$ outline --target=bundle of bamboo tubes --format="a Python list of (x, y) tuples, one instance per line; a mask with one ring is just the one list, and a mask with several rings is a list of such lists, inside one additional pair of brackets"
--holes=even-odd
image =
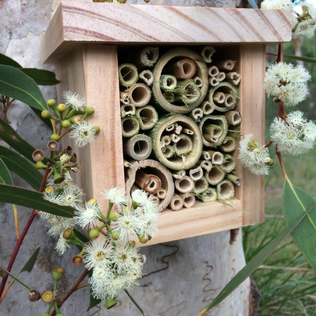
[(236, 173), (236, 161), (234, 156), (239, 126), (242, 120), (240, 112), (236, 109), (239, 97), (237, 91), (242, 77), (236, 70), (236, 61), (229, 59), (221, 60), (222, 53), (216, 54), (216, 50), (210, 46), (194, 49), (183, 48), (163, 49), (164, 53), (161, 57), (159, 48), (150, 46), (139, 49), (138, 48), (128, 53), (124, 52), (120, 59), (124, 61), (118, 68), (121, 89), (120, 93), (123, 143), (126, 173), (126, 189), (128, 194), (137, 189), (142, 189), (151, 194), (159, 206), (161, 211), (168, 206), (175, 211), (194, 206), (197, 198), (204, 202), (232, 199), (235, 194), (235, 185), (241, 186), (241, 179)]

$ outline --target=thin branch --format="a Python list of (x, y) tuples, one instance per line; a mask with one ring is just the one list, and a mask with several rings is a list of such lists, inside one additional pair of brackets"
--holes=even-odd
[(14, 213), (15, 227), (17, 239), (21, 238), (20, 237), (19, 228), (19, 224), (18, 217), (17, 208), (15, 204), (11, 205), (13, 206)]
[(277, 145), (276, 146), (276, 153), (278, 157), (282, 170), (284, 178), (285, 181), (286, 175), (286, 174), (282, 158), (281, 154), (278, 150)]
[(266, 55), (278, 56), (278, 54), (277, 53), (267, 52), (266, 51)]
[(127, 290), (124, 290), (131, 300), (135, 305), (139, 311), (140, 311), (143, 316), (147, 316), (144, 314), (144, 312), (137, 303)]
[(269, 147), (273, 142), (272, 140), (268, 142), (264, 147), (265, 148)]

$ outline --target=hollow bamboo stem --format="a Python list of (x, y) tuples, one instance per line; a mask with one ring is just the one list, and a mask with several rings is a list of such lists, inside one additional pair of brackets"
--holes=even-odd
[(241, 75), (236, 72), (230, 72), (226, 74), (226, 76), (228, 80), (228, 82), (237, 86), (240, 83), (241, 79)]
[(230, 94), (225, 94), (225, 103), (224, 101), (225, 106), (229, 109), (235, 107), (235, 106), (237, 102), (236, 98), (231, 94), (229, 93)]
[(161, 179), (157, 176), (152, 174), (148, 174), (146, 173), (141, 169), (139, 169), (136, 174), (135, 182), (140, 188), (144, 190), (150, 194), (156, 194), (156, 193), (161, 187)]
[(182, 132), (188, 135), (194, 135), (194, 133), (191, 129), (185, 128), (184, 128), (183, 127)]
[(228, 124), (235, 126), (240, 124), (242, 120), (241, 115), (239, 111), (235, 111), (231, 110), (233, 111), (229, 111), (224, 114), (227, 120)]
[(137, 119), (132, 117), (127, 117), (123, 118), (121, 123), (122, 125), (122, 133), (123, 137), (131, 137), (137, 134), (138, 134), (140, 126), (139, 127), (139, 123)]
[(142, 130), (148, 130), (153, 128), (157, 123), (159, 118), (156, 109), (152, 106), (148, 105), (146, 106), (145, 106), (136, 110), (136, 117), (139, 121), (140, 127)]
[(140, 79), (146, 84), (149, 86), (151, 86), (153, 84), (154, 76), (153, 78), (153, 73), (149, 70), (143, 70), (139, 75), (139, 79)]
[(234, 138), (230, 136), (226, 136), (221, 145), (220, 144), (219, 149), (225, 152), (231, 152), (235, 150), (236, 148), (236, 142), (235, 138)]
[(178, 79), (189, 79), (193, 77), (195, 75), (196, 71), (196, 64), (192, 59), (186, 58), (185, 58), (172, 63), (166, 66), (165, 69), (166, 73), (170, 74), (174, 76)]
[(175, 181), (175, 188), (181, 193), (185, 193), (190, 192), (192, 191), (194, 187), (194, 183), (192, 179), (188, 176), (185, 176), (181, 179), (179, 179)]
[(141, 83), (137, 83), (133, 85), (128, 89), (124, 91), (126, 92), (124, 93), (128, 93), (131, 104), (132, 104), (136, 107), (141, 107), (147, 105), (151, 98), (151, 91), (149, 87), (145, 84)]
[(154, 195), (152, 195), (152, 198), (151, 198), (153, 202), (157, 204), (158, 206), (160, 204), (160, 200), (158, 196)]
[(180, 135), (183, 128), (181, 125), (178, 125), (177, 127), (176, 125), (175, 132), (178, 136), (179, 135)]
[(164, 188), (160, 188), (157, 192), (157, 197), (160, 199), (165, 199), (167, 194), (167, 192)]
[(200, 195), (200, 200), (201, 198), (202, 202), (207, 203), (211, 202), (216, 201), (217, 197), (217, 193), (215, 189), (210, 187), (207, 190)]
[(167, 146), (171, 144), (171, 137), (168, 135), (164, 135), (161, 140), (162, 147)]
[(212, 164), (216, 165), (220, 165), (222, 164), (224, 160), (224, 156), (221, 152), (217, 151), (213, 151), (209, 150), (210, 151), (204, 151), (203, 154), (205, 153), (205, 157), (208, 154), (212, 163)]
[(196, 181), (202, 178), (203, 176), (203, 171), (201, 166), (198, 166), (198, 167), (190, 169), (189, 171), (189, 175), (192, 180), (195, 181)]
[(175, 153), (174, 148), (173, 146), (169, 145), (167, 146), (165, 146), (162, 150), (162, 152), (165, 158), (169, 158), (173, 157)]
[(224, 80), (225, 80), (226, 76), (225, 72), (219, 72), (217, 76), (216, 75), (216, 79), (220, 82)]
[(209, 79), (209, 84), (213, 87), (214, 87), (218, 86), (220, 82), (219, 81), (216, 77), (212, 77), (210, 78)]
[(208, 75), (211, 77), (216, 77), (219, 73), (219, 71), (217, 67), (213, 65), (214, 66), (209, 67), (208, 70)]
[(216, 185), (222, 181), (225, 177), (225, 172), (218, 167), (217, 166), (213, 166), (211, 170), (207, 172), (205, 172), (205, 176), (207, 180), (210, 185)]
[(171, 175), (176, 179), (182, 179), (186, 174), (185, 170), (180, 170), (175, 173)]
[(179, 99), (181, 99), (184, 104), (189, 105), (193, 103), (197, 102), (201, 95), (201, 91), (200, 90), (196, 85), (194, 81), (190, 79), (186, 79), (188, 80), (179, 81), (177, 87), (173, 92), (178, 95), (179, 95)]
[(126, 105), (125, 103), (124, 105), (122, 105), (120, 109), (121, 113), (121, 117), (123, 118), (127, 116), (130, 116), (135, 115), (136, 111), (135, 106), (130, 104)]
[(201, 55), (204, 61), (204, 62), (209, 63), (213, 62), (212, 61), (212, 55), (217, 51), (211, 46), (206, 46), (202, 48)]
[(236, 167), (236, 161), (231, 155), (227, 154), (224, 155), (224, 160), (221, 166), (220, 167), (225, 173), (229, 173), (233, 171)]
[(123, 104), (128, 105), (130, 104), (129, 94), (125, 92), (120, 92), (120, 100)]
[(123, 148), (124, 154), (128, 155), (130, 157), (136, 160), (142, 160), (146, 159), (150, 156), (152, 149), (152, 143), (151, 138), (143, 134), (138, 134), (123, 142), (124, 143)]
[(235, 66), (236, 61), (235, 61), (228, 59), (229, 60), (219, 61), (214, 64), (218, 67), (219, 70), (224, 71), (229, 71), (233, 70), (233, 69)]
[(203, 82), (201, 78), (197, 76), (193, 78), (194, 81), (197, 87), (200, 88), (203, 86)]
[(190, 137), (191, 136), (189, 136), (185, 134), (181, 134), (177, 137), (179, 137), (179, 139), (176, 143), (175, 141), (174, 148), (175, 154), (180, 155), (185, 155), (191, 152), (193, 148), (193, 143)]
[(176, 194), (172, 197), (172, 198), (170, 202), (170, 205), (169, 205), (172, 211), (178, 211), (182, 209), (184, 205), (183, 200), (184, 199), (180, 196)]
[(195, 204), (195, 200), (196, 202), (195, 196), (191, 193), (183, 193), (185, 194), (180, 194), (180, 196), (181, 196), (183, 200), (183, 204), (185, 208), (190, 208), (194, 206)]
[(242, 180), (239, 176), (232, 174), (228, 174), (227, 173), (226, 178), (229, 180), (233, 183), (239, 186), (241, 185)]
[(189, 117), (193, 119), (195, 122), (199, 122), (201, 119), (202, 117), (203, 119), (203, 110), (201, 108), (197, 108), (193, 110), (189, 115)]
[(228, 180), (224, 180), (217, 185), (217, 191), (218, 199), (221, 200), (226, 200), (230, 199), (234, 197), (235, 191), (234, 186), (232, 182)]
[(119, 75), (119, 81), (122, 86), (129, 87), (133, 85), (137, 82), (138, 78), (138, 72), (136, 66), (132, 64), (128, 63), (124, 63), (124, 64), (119, 65), (118, 69)]
[(163, 90), (167, 91), (173, 89), (175, 89), (177, 85), (177, 78), (175, 76), (171, 75), (162, 75), (160, 78), (160, 86)]
[(210, 160), (200, 160), (199, 163), (202, 168), (208, 172), (212, 169), (213, 165), (212, 167), (212, 164)]
[(202, 177), (202, 178), (194, 182), (194, 187), (193, 192), (196, 194), (200, 194), (204, 192), (208, 189), (209, 185), (207, 179), (204, 177)]
[(225, 101), (225, 94), (222, 92), (215, 92), (213, 96), (213, 101), (219, 104), (223, 104)]
[(135, 52), (132, 58), (134, 62), (139, 68), (148, 67), (152, 67), (157, 61), (159, 57), (159, 51), (158, 47), (155, 47), (149, 46)]

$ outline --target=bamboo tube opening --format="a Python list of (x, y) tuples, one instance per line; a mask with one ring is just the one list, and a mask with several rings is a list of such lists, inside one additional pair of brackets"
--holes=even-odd
[(178, 196), (180, 195), (175, 194), (172, 198), (170, 202), (170, 206), (171, 210), (176, 211), (178, 211), (182, 209), (183, 207), (183, 201), (182, 197)]
[(195, 200), (196, 202), (195, 196), (191, 193), (184, 193), (186, 194), (181, 194), (182, 200), (183, 198), (183, 203), (184, 207), (189, 208), (193, 207), (195, 204)]
[(229, 111), (225, 113), (225, 118), (226, 116), (227, 121), (229, 124), (234, 126), (240, 124), (242, 119), (241, 116), (240, 112), (236, 111)]
[(157, 197), (160, 199), (164, 199), (166, 197), (167, 193), (167, 191), (165, 189), (161, 188), (157, 191)]
[(181, 170), (179, 171), (174, 174), (171, 175), (176, 179), (182, 179), (186, 174), (185, 170)]
[(207, 190), (209, 185), (207, 179), (204, 177), (202, 177), (202, 178), (194, 182), (194, 187), (193, 192), (197, 194), (200, 194), (206, 191)]
[(214, 164), (221, 165), (223, 163), (224, 157), (222, 153), (218, 152), (214, 152), (214, 154), (212, 156), (212, 163)]
[(201, 196), (201, 200), (205, 203), (207, 203), (211, 202), (216, 201), (217, 197), (217, 193), (215, 189), (213, 188), (209, 188), (204, 192), (203, 192)]
[(207, 160), (211, 160), (211, 156), (209, 152), (207, 151), (203, 151), (202, 154), (204, 159)]
[(236, 61), (234, 61), (229, 59), (224, 61), (219, 61), (215, 63), (219, 70), (229, 71), (233, 70), (233, 69), (235, 65)]
[(239, 176), (231, 174), (227, 174), (226, 177), (229, 180), (235, 184), (239, 186), (241, 185), (242, 180)]
[(236, 103), (236, 99), (233, 95), (229, 94), (225, 94), (225, 106), (228, 108), (234, 107)]
[(180, 137), (176, 134), (171, 134), (171, 140), (175, 143), (177, 143), (180, 139)]
[(179, 141), (174, 144), (174, 149), (176, 154), (181, 155), (189, 153), (192, 149), (193, 147), (193, 143), (191, 139), (188, 135), (182, 134), (180, 134), (179, 137)]
[(212, 61), (212, 57), (211, 59), (212, 55), (217, 51), (212, 47), (210, 46), (206, 46), (202, 49), (201, 54), (201, 55), (203, 59), (206, 63), (211, 63)]
[(202, 178), (203, 176), (203, 171), (201, 166), (199, 166), (193, 169), (190, 169), (189, 174), (190, 178), (194, 181), (196, 181)]
[(160, 200), (158, 196), (152, 195), (151, 200), (152, 198), (152, 201), (158, 205), (160, 204)]
[(204, 115), (208, 115), (212, 113), (214, 110), (214, 108), (213, 108), (211, 103), (207, 101), (205, 101), (201, 104), (200, 108), (202, 109)]
[(218, 81), (222, 81), (226, 78), (226, 74), (223, 72), (219, 72), (219, 73), (216, 77), (216, 78)]
[(197, 76), (193, 78), (194, 81), (197, 87), (200, 88), (203, 86), (203, 82), (201, 78)]
[(144, 84), (140, 83), (138, 83), (134, 85), (128, 90), (130, 98), (130, 102), (137, 107), (141, 107), (147, 105), (150, 100), (151, 96), (151, 92), (148, 86)]
[[(145, 140), (142, 140), (135, 142), (134, 147), (134, 152), (138, 155), (143, 155), (148, 153), (150, 147), (148, 143), (149, 142), (143, 141)], [(145, 158), (144, 159), (148, 158), (148, 156)]]
[(208, 73), (210, 77), (214, 77), (218, 75), (219, 73), (219, 71), (217, 67), (216, 66), (212, 66), (208, 68)]
[(210, 160), (201, 160), (200, 162), (200, 166), (208, 172), (212, 169), (213, 165), (212, 167), (212, 164)]
[(184, 193), (191, 192), (193, 189), (194, 187), (194, 183), (193, 181), (190, 177), (186, 176), (185, 176), (181, 179), (179, 179), (175, 181), (175, 187), (180, 193)]
[(167, 91), (169, 92), (165, 92), (162, 94), (164, 98), (167, 102), (172, 103), (176, 101), (176, 98), (174, 93)]
[(161, 141), (162, 145), (163, 143), (165, 147), (166, 146), (170, 145), (171, 141), (171, 137), (168, 135), (166, 135), (162, 137)]
[[(207, 96), (207, 99), (217, 111), (224, 112), (228, 111), (229, 110), (234, 107), (237, 103), (237, 99), (233, 96), (236, 95), (238, 91), (238, 89), (234, 86), (224, 81), (224, 82), (219, 83), (218, 86), (211, 89), (210, 90)], [(215, 93), (219, 93), (217, 92), (224, 93), (225, 97), (225, 101), (222, 103), (218, 103), (218, 99), (216, 100), (217, 99), (214, 100)], [(228, 99), (228, 95), (230, 96)]]
[(216, 77), (211, 77), (209, 80), (210, 85), (214, 87), (218, 86), (220, 82), (219, 81)]
[(165, 147), (164, 147), (162, 151), (163, 154), (165, 158), (170, 158), (175, 154), (174, 147), (169, 145)]
[(142, 130), (146, 130), (151, 129), (155, 126), (158, 121), (159, 118), (157, 112), (153, 106), (148, 105), (137, 110), (136, 113), (137, 118), (139, 118), (140, 127)]
[(225, 138), (222, 143), (219, 147), (222, 151), (227, 152), (231, 152), (235, 150), (236, 148), (236, 140), (232, 137), (229, 136)]
[(136, 118), (126, 117), (122, 119), (122, 135), (125, 137), (131, 137), (135, 135), (139, 132), (139, 123), (137, 119)]
[(241, 75), (235, 72), (230, 72), (228, 73), (227, 74), (227, 78), (229, 82), (237, 86), (240, 83), (241, 79)]
[(164, 72), (169, 73), (174, 76), (178, 79), (189, 79), (193, 77), (196, 72), (196, 64), (193, 60), (188, 58), (184, 58), (175, 62), (171, 62), (166, 65)]
[(125, 154), (132, 158), (136, 160), (142, 160), (146, 159), (150, 156), (152, 149), (152, 143), (151, 138), (145, 135), (137, 134), (128, 140), (123, 142), (125, 143), (124, 144), (123, 149)]
[(171, 75), (162, 75), (160, 78), (160, 87), (165, 90), (175, 89), (177, 85), (177, 78), (175, 76)]
[(193, 110), (189, 115), (189, 117), (191, 117), (194, 121), (199, 122), (202, 117), (203, 119), (203, 110), (201, 108), (197, 108)]
[(120, 100), (123, 104), (127, 105), (131, 103), (130, 102), (129, 94), (124, 92), (120, 92)]
[(176, 125), (175, 132), (178, 136), (179, 135), (180, 135), (183, 128), (181, 125), (178, 125), (177, 127)]
[(184, 92), (180, 93), (182, 101), (186, 104), (190, 104), (196, 102), (199, 98), (201, 94), (200, 89), (198, 88), (193, 80), (187, 80), (180, 84), (180, 89)]
[(154, 79), (153, 74), (150, 70), (144, 70), (139, 74), (139, 78), (149, 86), (151, 86), (153, 82)]
[(235, 192), (233, 183), (228, 180), (225, 180), (223, 181), (217, 185), (217, 189), (218, 199), (223, 200), (231, 199), (234, 195)]
[(121, 117), (123, 118), (127, 116), (130, 116), (135, 115), (136, 111), (135, 106), (130, 104), (126, 104), (122, 105), (120, 109), (121, 111)]
[(219, 183), (224, 179), (225, 175), (225, 174), (219, 167), (213, 166), (211, 170), (207, 172), (206, 173), (205, 175), (207, 180), (211, 185), (215, 185)]
[(188, 135), (194, 135), (194, 132), (191, 130), (187, 128), (184, 128), (182, 129), (183, 133), (184, 133)]
[(213, 96), (213, 101), (219, 104), (223, 104), (225, 101), (225, 94), (222, 92), (215, 92)]
[(119, 65), (118, 69), (119, 73), (119, 78), (120, 84), (126, 87), (129, 87), (136, 83), (138, 79), (138, 72), (136, 66), (132, 64), (126, 63), (125, 64)]
[(169, 132), (173, 130), (174, 130), (175, 126), (174, 124), (170, 124), (170, 125), (166, 127), (166, 131)]
[(224, 172), (229, 173), (233, 171), (236, 167), (236, 162), (234, 158), (231, 155), (227, 154), (224, 156), (224, 160), (221, 166), (220, 167)]
[(157, 62), (159, 55), (159, 50), (157, 47), (153, 47), (149, 46), (142, 49), (135, 54), (135, 59), (137, 64), (141, 67), (151, 67)]
[(149, 179), (148, 183), (145, 184), (144, 189), (144, 190), (150, 194), (155, 194), (161, 187), (161, 182), (160, 178), (154, 175), (149, 175)]

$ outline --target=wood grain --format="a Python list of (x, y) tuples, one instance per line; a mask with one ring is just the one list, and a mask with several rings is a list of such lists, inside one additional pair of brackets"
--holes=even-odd
[(42, 42), (42, 61), (48, 63), (59, 59), (72, 48), (78, 47), (82, 43), (134, 44), (157, 43), (165, 44), (169, 43), (178, 44), (228, 43), (273, 43), (291, 41), (291, 11), (249, 9), (192, 7), (179, 7), (136, 5), (126, 5), (103, 3), (89, 3), (74, 1), (63, 1), (52, 19)]

